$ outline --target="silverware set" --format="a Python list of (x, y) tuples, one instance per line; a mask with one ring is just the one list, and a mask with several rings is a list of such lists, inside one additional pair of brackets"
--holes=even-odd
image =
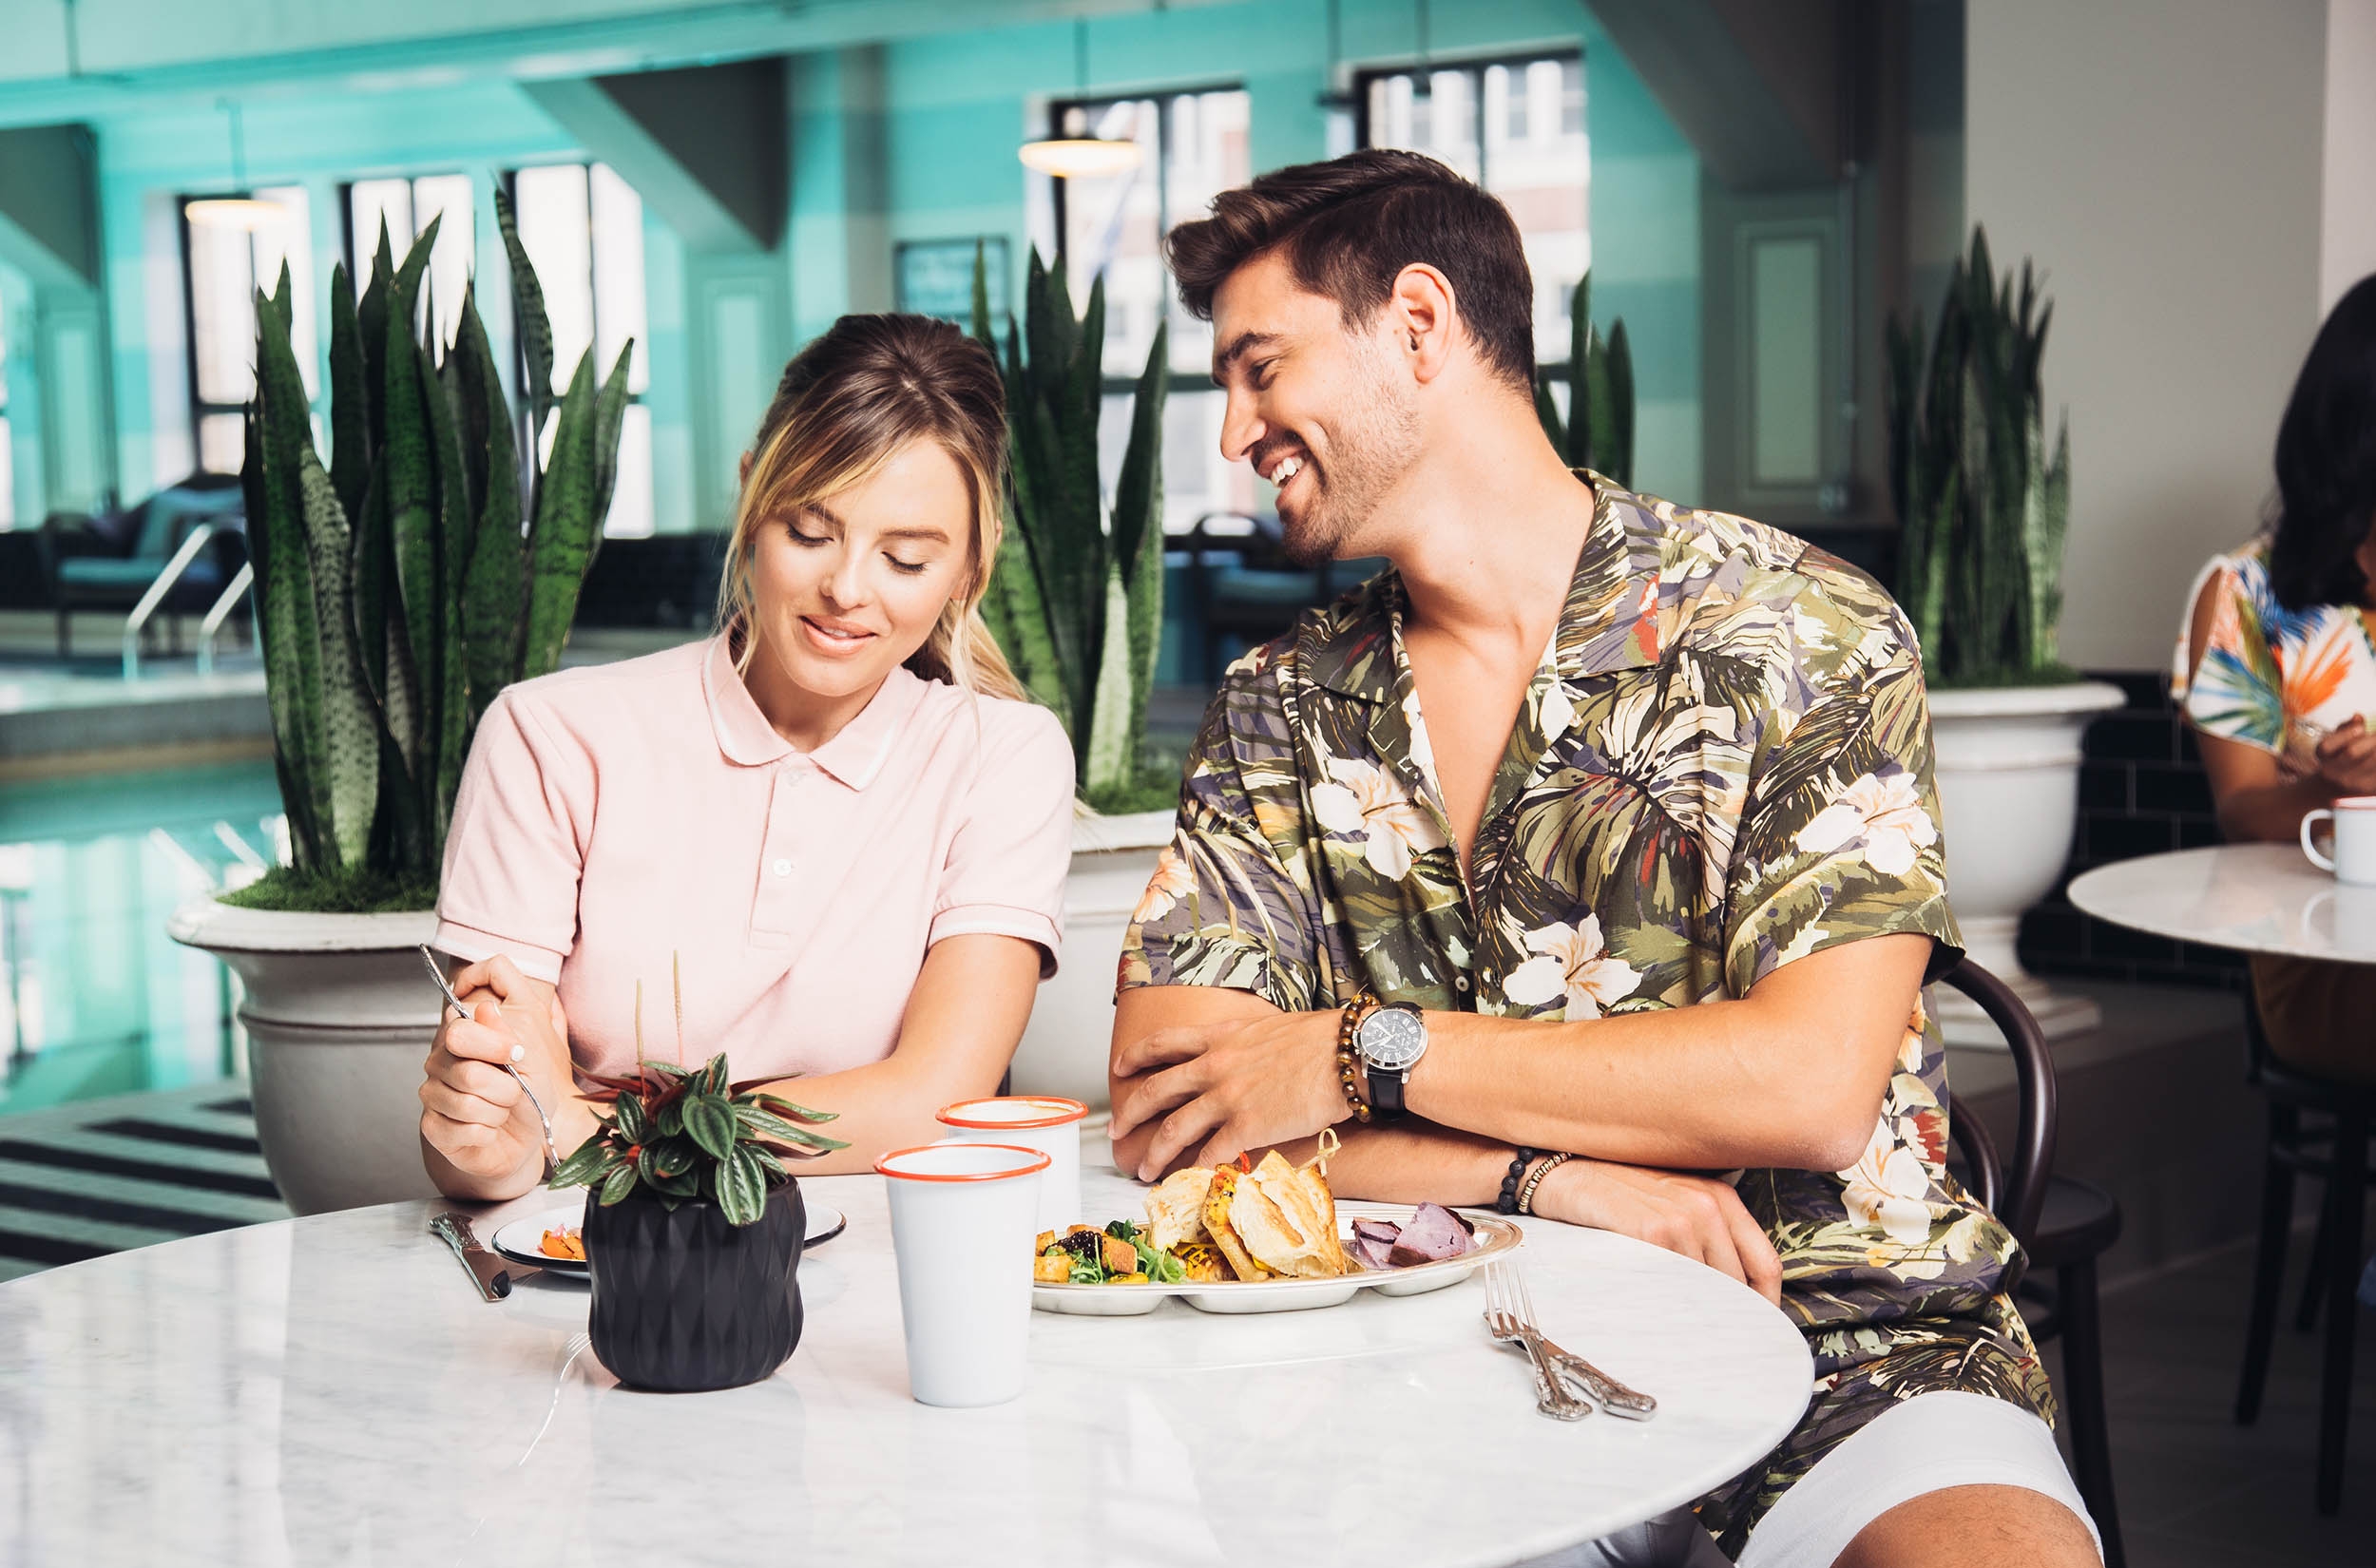
[(1574, 1421), (1599, 1411), (1626, 1420), (1644, 1421), (1656, 1414), (1657, 1402), (1608, 1376), (1584, 1360), (1550, 1341), (1540, 1333), (1523, 1276), (1515, 1266), (1495, 1258), (1485, 1265), (1486, 1298), (1485, 1320), (1493, 1339), (1527, 1356), (1534, 1368), (1539, 1412), (1556, 1420)]

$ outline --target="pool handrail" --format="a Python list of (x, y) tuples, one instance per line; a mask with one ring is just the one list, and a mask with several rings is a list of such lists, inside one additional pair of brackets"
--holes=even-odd
[(198, 523), (194, 526), (131, 611), (124, 631), (122, 648), (123, 679), (128, 682), (139, 679), (139, 638), (143, 627), (216, 531), (213, 524)]

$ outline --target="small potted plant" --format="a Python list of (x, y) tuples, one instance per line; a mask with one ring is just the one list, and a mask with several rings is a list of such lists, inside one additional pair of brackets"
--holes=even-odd
[(633, 1078), (586, 1074), (588, 1101), (609, 1107), (594, 1134), (560, 1165), (550, 1185), (590, 1189), (583, 1233), (592, 1290), (589, 1333), (595, 1354), (625, 1386), (654, 1391), (694, 1391), (738, 1386), (767, 1378), (790, 1357), (799, 1339), (803, 1313), (796, 1274), (805, 1231), (805, 1210), (796, 1180), (778, 1154), (848, 1147), (811, 1129), (834, 1118), (760, 1090), (758, 1080), (730, 1084), (723, 1053), (696, 1070), (647, 1059)]

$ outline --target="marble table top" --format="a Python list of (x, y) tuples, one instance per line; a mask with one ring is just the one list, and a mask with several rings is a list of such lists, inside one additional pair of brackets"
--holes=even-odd
[(2072, 903), (2090, 916), (2148, 933), (2225, 948), (2350, 963), (2376, 964), (2376, 888), (2347, 886), (2309, 862), (2296, 845), (2241, 844), (2148, 855), (2098, 868), (2072, 880), (2067, 890)]
[[(1401, 1300), (1366, 1293), (1333, 1310), (1211, 1317), (1175, 1301), (1141, 1318), (1032, 1316), (1030, 1388), (1017, 1403), (982, 1411), (931, 1409), (910, 1401), (882, 1181), (870, 1176), (813, 1179), (806, 1192), (848, 1214), (849, 1230), (804, 1259), (805, 1337), (786, 1367), (760, 1385), (708, 1395), (647, 1395), (620, 1388), (584, 1346), (587, 1289), (542, 1275), (488, 1305), (425, 1226), (432, 1206), (412, 1201), (224, 1232), (58, 1269), (0, 1286), (0, 1563), (146, 1564), (1393, 1564), (1400, 1568), (1511, 1563), (1665, 1511), (1750, 1466), (1793, 1425), (1810, 1395), (1811, 1361), (1783, 1314), (1716, 1272), (1623, 1237), (1538, 1220), (1520, 1252), (1545, 1331), (1662, 1402), (1655, 1421), (1555, 1423), (1536, 1414), (1524, 1360), (1491, 1345), (1481, 1326), (1482, 1280)], [(1138, 1213), (1140, 1190), (1113, 1172), (1094, 1133), (1083, 1169), (1083, 1204), (1099, 1218)], [(477, 1230), (555, 1201), (542, 1193), (482, 1215)]]

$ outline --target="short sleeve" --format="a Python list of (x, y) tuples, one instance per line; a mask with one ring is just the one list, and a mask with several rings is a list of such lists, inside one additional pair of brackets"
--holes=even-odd
[[(2287, 728), (2282, 673), (2268, 641), (2262, 614), (2243, 576), (2230, 559), (2214, 562), (2188, 601), (2179, 664), (2173, 674), (2188, 720), (2203, 734), (2273, 753), (2281, 752)], [(2193, 611), (2207, 581), (2215, 594), (2213, 621), (2198, 662), (2188, 645)], [(2185, 664), (2194, 663), (2193, 679), (2187, 679)]]
[(498, 696), (480, 721), (459, 787), (445, 847), (438, 908), (439, 924), (432, 947), (470, 963), (508, 954), (524, 974), (557, 985), (563, 963), (576, 944), (583, 842), (591, 824), (595, 782), (593, 762), (582, 748), (559, 742), (510, 692)]
[(1060, 948), (1064, 891), (1070, 862), (1075, 771), (1070, 744), (1055, 716), (1043, 709), (1015, 703), (986, 713), (983, 763), (944, 864), (927, 940), (928, 947), (948, 937), (969, 934), (1007, 935), (1033, 943), (1043, 950), (1042, 979), (1054, 975)]
[(1887, 626), (1865, 644), (1870, 655), (1855, 675), (1845, 674), (1807, 707), (1782, 741), (1753, 762), (1723, 917), (1725, 991), (1738, 999), (1772, 970), (1810, 953), (1887, 933), (1920, 932), (1935, 942), (1925, 983), (1934, 981), (1961, 957), (1960, 937), (1948, 907), (1944, 837), (1933, 775), (1930, 722), (1924, 684), (1910, 632), (1892, 606)]
[(1176, 828), (1125, 934), (1117, 989), (1161, 985), (1203, 985), (1248, 990), (1286, 1011), (1306, 1011), (1326, 1001), (1319, 997), (1318, 924), (1292, 744), (1277, 693), (1278, 670), (1252, 658), (1234, 668), (1211, 707), (1186, 766)]

